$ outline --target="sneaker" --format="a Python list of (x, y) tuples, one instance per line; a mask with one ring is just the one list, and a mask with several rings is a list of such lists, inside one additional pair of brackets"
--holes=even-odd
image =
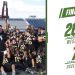
[(32, 71), (29, 73), (34, 74), (34, 72)]
[(17, 73), (13, 72), (12, 71), (12, 75), (15, 75)]
[(5, 72), (3, 72), (2, 75), (7, 75), (7, 73)]

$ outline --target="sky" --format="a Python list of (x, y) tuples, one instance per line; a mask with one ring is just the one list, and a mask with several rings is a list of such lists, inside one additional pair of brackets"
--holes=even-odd
[(0, 0), (0, 15), (2, 11), (3, 1), (7, 1), (8, 3), (8, 11), (9, 17), (14, 18), (27, 18), (32, 15), (34, 15), (38, 18), (45, 18), (45, 8), (46, 4), (45, 6), (46, 3), (45, 2), (47, 1), (43, 0)]

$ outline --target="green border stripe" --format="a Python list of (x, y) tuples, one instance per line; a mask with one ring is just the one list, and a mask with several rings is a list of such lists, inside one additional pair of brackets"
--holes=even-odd
[(59, 17), (60, 19), (62, 17), (64, 9), (62, 7), (61, 10)]

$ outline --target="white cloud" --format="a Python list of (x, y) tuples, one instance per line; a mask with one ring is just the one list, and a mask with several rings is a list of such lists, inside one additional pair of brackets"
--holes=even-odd
[[(41, 5), (37, 6), (37, 5), (28, 4), (24, 2), (22, 1), (24, 0), (5, 0), (8, 1), (9, 16), (12, 17), (23, 17), (23, 18), (31, 15), (35, 15), (39, 17), (45, 17), (45, 6)], [(2, 5), (4, 0), (0, 0), (0, 12), (1, 14)], [(39, 0), (39, 1), (40, 1), (41, 0)]]

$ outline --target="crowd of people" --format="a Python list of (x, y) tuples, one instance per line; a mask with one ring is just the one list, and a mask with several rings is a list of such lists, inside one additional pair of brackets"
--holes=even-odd
[(12, 75), (15, 75), (16, 73), (16, 69), (19, 69), (25, 71), (27, 73), (31, 73), (31, 74), (41, 71), (41, 72), (45, 70), (46, 70), (46, 33), (45, 35), (46, 31), (45, 28), (40, 27), (37, 29), (36, 29), (31, 26), (29, 26), (26, 30), (22, 31), (18, 29), (16, 29), (5, 31), (3, 30), (1, 24), (0, 27), (0, 59), (1, 57), (0, 62), (0, 66), (2, 75), (8, 75), (5, 73), (9, 70), (12, 70)]

